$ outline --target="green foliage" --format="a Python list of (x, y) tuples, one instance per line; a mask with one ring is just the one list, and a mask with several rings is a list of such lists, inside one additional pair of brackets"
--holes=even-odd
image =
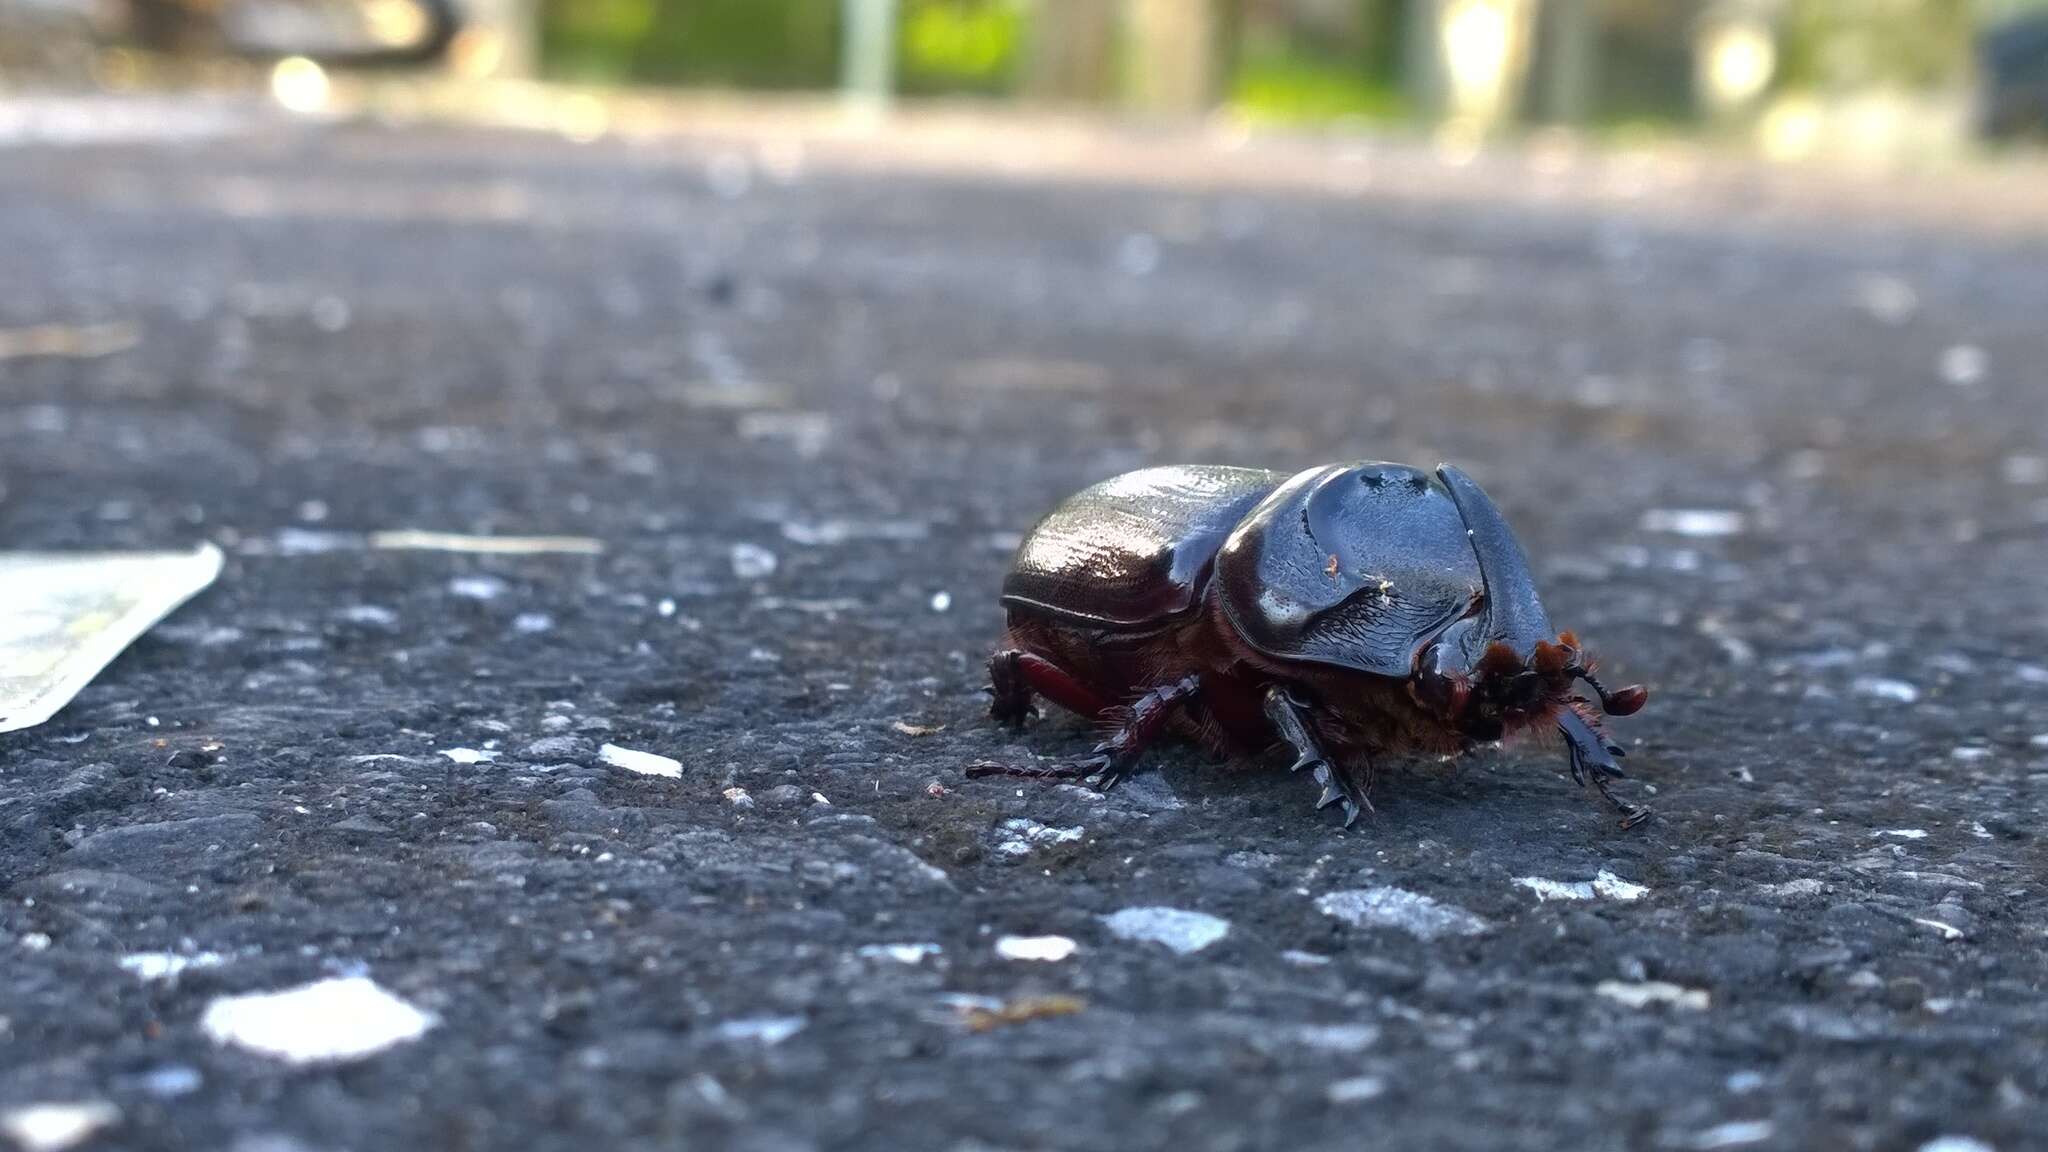
[(997, 94), (1010, 90), (1020, 63), (1028, 15), (1025, 0), (904, 0), (900, 13), (899, 58), (899, 87), (907, 93), (958, 92)]
[(836, 83), (839, 49), (839, 0), (542, 0), (543, 59), (549, 71), (572, 79), (692, 84), (778, 89), (829, 87)]
[(1966, 69), (1974, 23), (1971, 0), (1792, 0), (1786, 14), (1782, 76), (1790, 86), (1833, 90), (1887, 86), (1928, 90), (1960, 81)]
[(1237, 55), (1229, 89), (1229, 105), (1250, 119), (1294, 125), (1348, 121), (1396, 121), (1412, 113), (1399, 79), (1399, 26), (1368, 3), (1366, 10), (1372, 34), (1355, 43), (1341, 43), (1278, 31), (1250, 31)]

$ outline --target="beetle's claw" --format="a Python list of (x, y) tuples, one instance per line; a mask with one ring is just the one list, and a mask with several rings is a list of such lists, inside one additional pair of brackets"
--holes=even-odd
[(1334, 804), (1341, 805), (1344, 816), (1343, 826), (1347, 829), (1355, 825), (1362, 813), (1375, 810), (1364, 787), (1360, 786), (1349, 773), (1322, 759), (1305, 759), (1296, 766), (1304, 764), (1312, 766), (1314, 778), (1322, 787), (1315, 805), (1316, 810), (1320, 811)]
[(1136, 766), (1134, 758), (1123, 754), (1111, 743), (1096, 745), (1089, 755), (1076, 759), (1069, 767), (1069, 777), (1081, 779), (1099, 792), (1107, 793), (1113, 790), (1133, 773)]

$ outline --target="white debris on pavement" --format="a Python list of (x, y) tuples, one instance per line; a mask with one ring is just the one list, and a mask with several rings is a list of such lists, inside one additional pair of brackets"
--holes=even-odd
[(1929, 835), (1924, 829), (1891, 829), (1878, 831), (1872, 834), (1878, 837), (1891, 837), (1915, 841), (1924, 839)]
[(1130, 907), (1100, 918), (1111, 933), (1122, 939), (1158, 943), (1181, 955), (1188, 955), (1202, 950), (1224, 939), (1231, 929), (1227, 921), (1209, 914), (1166, 907)]
[(206, 544), (190, 552), (0, 553), (0, 603), (5, 605), (5, 618), (0, 620), (0, 733), (32, 727), (52, 718), (129, 645), (183, 603), (212, 584), (223, 566), (223, 555), (215, 545)]
[(864, 959), (886, 959), (907, 965), (920, 965), (926, 956), (940, 955), (943, 951), (940, 945), (933, 943), (868, 944), (859, 948), (856, 953)]
[(1909, 704), (1917, 702), (1920, 697), (1920, 689), (1911, 683), (1900, 679), (1871, 676), (1856, 677), (1851, 686), (1853, 690), (1860, 694), (1894, 702)]
[(1315, 904), (1319, 910), (1355, 927), (1388, 928), (1399, 930), (1425, 941), (1451, 936), (1478, 935), (1491, 927), (1484, 919), (1460, 907), (1440, 902), (1427, 896), (1394, 887), (1375, 887), (1364, 889), (1334, 891), (1318, 898)]
[(1386, 1086), (1382, 1078), (1374, 1076), (1362, 1076), (1333, 1082), (1326, 1089), (1326, 1097), (1331, 1104), (1342, 1104), (1366, 1102), (1377, 1098), (1384, 1094)]
[(1746, 529), (1746, 515), (1738, 510), (1681, 508), (1677, 509), (1649, 509), (1642, 514), (1640, 524), (1644, 531), (1671, 534), (1694, 538), (1713, 538), (1739, 535)]
[(510, 589), (508, 583), (498, 577), (483, 575), (457, 577), (450, 580), (448, 586), (450, 593), (459, 597), (481, 601), (491, 601), (501, 596)]
[(784, 539), (803, 546), (834, 546), (853, 540), (912, 541), (925, 539), (929, 533), (928, 525), (920, 521), (910, 521), (830, 519), (813, 522), (791, 520), (781, 523), (780, 532)]
[(35, 1104), (0, 1112), (0, 1130), (25, 1152), (62, 1152), (119, 1121), (121, 1112), (112, 1104), (100, 1101)]
[(1919, 918), (1915, 917), (1913, 923), (1933, 930), (1939, 934), (1942, 939), (1952, 941), (1964, 938), (1965, 932), (1945, 922), (1929, 918)]
[(752, 1041), (771, 1047), (780, 1044), (803, 1030), (808, 1023), (802, 1016), (744, 1018), (725, 1021), (718, 1026), (718, 1035), (724, 1040), (738, 1042)]
[(779, 562), (774, 552), (750, 542), (740, 542), (732, 545), (730, 551), (730, 562), (734, 575), (741, 579), (761, 579), (772, 575), (776, 572)]
[(1003, 837), (995, 846), (995, 852), (1008, 857), (1020, 857), (1030, 855), (1035, 849), (1080, 841), (1085, 833), (1084, 825), (1065, 828), (1047, 826), (1026, 818), (1013, 818), (1004, 822), (1000, 827)]
[(1078, 946), (1074, 940), (1063, 936), (1048, 935), (1031, 937), (1015, 936), (1003, 936), (996, 942), (995, 949), (998, 955), (1005, 959), (1016, 960), (1054, 962), (1064, 960), (1075, 952)]
[(327, 979), (277, 992), (218, 998), (208, 1006), (199, 1024), (210, 1039), (299, 1065), (360, 1059), (399, 1044), (417, 1039), (438, 1023), (437, 1018), (396, 997), (365, 976)]
[(1967, 1136), (1945, 1135), (1928, 1141), (1919, 1147), (1918, 1152), (1996, 1152), (1993, 1146), (1983, 1141)]
[(1695, 1134), (1685, 1145), (1699, 1152), (1711, 1152), (1715, 1150), (1741, 1147), (1763, 1142), (1771, 1138), (1776, 1131), (1772, 1122), (1763, 1120), (1724, 1123)]
[(1540, 902), (1555, 900), (1585, 901), (1598, 897), (1623, 902), (1632, 902), (1640, 899), (1649, 892), (1647, 887), (1624, 880), (1602, 869), (1592, 881), (1563, 882), (1535, 876), (1514, 878), (1513, 883), (1534, 893)]
[(496, 751), (481, 750), (464, 747), (457, 747), (440, 750), (439, 754), (458, 764), (472, 764), (495, 761), (500, 754)]
[(131, 954), (123, 957), (119, 962), (120, 967), (146, 982), (173, 982), (187, 969), (201, 969), (217, 967), (225, 963), (225, 956), (210, 951), (189, 954), (166, 952), (148, 952)]
[(1761, 885), (1758, 890), (1762, 894), (1779, 897), (1798, 897), (1817, 896), (1826, 892), (1826, 886), (1822, 881), (1812, 878), (1800, 878), (1781, 883)]
[(678, 760), (658, 754), (626, 748), (615, 744), (607, 743), (601, 746), (599, 757), (605, 763), (637, 774), (674, 778), (681, 777), (681, 765)]
[(1632, 1008), (1643, 1008), (1655, 1004), (1664, 1004), (1687, 1010), (1706, 1010), (1710, 1005), (1710, 994), (1705, 990), (1688, 988), (1662, 981), (1624, 982), (1610, 980), (1600, 982), (1595, 989), (1595, 994)]
[(1986, 376), (1989, 366), (1988, 356), (1982, 348), (1972, 344), (1957, 344), (1944, 349), (1939, 361), (1939, 370), (1944, 382), (1957, 387), (1969, 387), (1980, 383)]
[(1328, 1025), (1306, 1025), (1295, 1030), (1294, 1038), (1305, 1047), (1325, 1052), (1344, 1053), (1362, 1052), (1379, 1041), (1380, 1027), (1369, 1023), (1345, 1023)]
[(929, 602), (931, 610), (936, 613), (944, 613), (950, 610), (953, 600), (949, 591), (941, 590), (932, 595)]
[(376, 531), (369, 536), (369, 547), (381, 550), (439, 551), (468, 554), (501, 555), (574, 554), (589, 555), (601, 554), (606, 548), (603, 542), (594, 538), (575, 536), (486, 536), (412, 530)]

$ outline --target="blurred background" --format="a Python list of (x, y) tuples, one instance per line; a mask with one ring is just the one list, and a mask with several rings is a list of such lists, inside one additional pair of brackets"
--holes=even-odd
[(2048, 127), (2048, 0), (0, 0), (0, 92), (269, 87), (278, 101), (300, 112), (344, 110), (360, 102), (427, 101), (435, 114), (551, 119), (588, 132), (609, 126), (619, 97), (646, 88), (842, 94), (857, 102), (969, 100), (1290, 127), (1421, 130), (1453, 148), (1524, 129), (1568, 130), (1624, 143), (1691, 137), (1788, 161), (1819, 155), (1883, 164), (1937, 164), (2040, 137)]

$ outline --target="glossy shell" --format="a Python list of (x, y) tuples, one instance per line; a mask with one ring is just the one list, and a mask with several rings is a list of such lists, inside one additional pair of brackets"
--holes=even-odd
[(1228, 538), (1216, 562), (1216, 593), (1240, 636), (1255, 649), (1281, 659), (1310, 661), (1391, 677), (1410, 676), (1418, 650), (1448, 625), (1476, 610), (1484, 584), (1463, 516), (1442, 479), (1400, 464), (1370, 462), (1322, 467), (1295, 475), (1260, 502)]
[(1216, 466), (1169, 466), (1130, 472), (1087, 488), (1062, 503), (1036, 525), (1022, 543), (1003, 586), (1003, 604), (1091, 626), (1119, 629), (1153, 628), (1189, 611), (1198, 603), (1218, 550), (1248, 512), (1287, 478), (1283, 474), (1264, 470)]

